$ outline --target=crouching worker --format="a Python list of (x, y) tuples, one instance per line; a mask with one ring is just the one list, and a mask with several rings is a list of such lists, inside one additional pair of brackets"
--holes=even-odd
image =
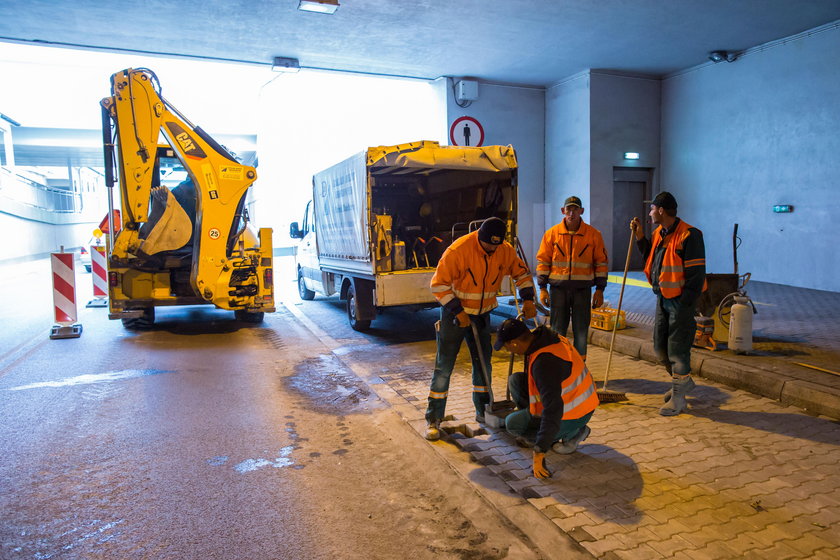
[(538, 327), (532, 333), (523, 322), (515, 319), (507, 319), (499, 327), (494, 348), (499, 351), (503, 346), (512, 353), (525, 356), (526, 371), (512, 374), (509, 380), (510, 393), (517, 407), (516, 411), (508, 415), (505, 420), (507, 431), (517, 437), (524, 436), (529, 429), (537, 429), (536, 440), (533, 449), (533, 473), (536, 478), (546, 478), (552, 476), (545, 464), (545, 455), (549, 449), (560, 454), (567, 454), (575, 452), (579, 444), (587, 438), (591, 430), (587, 425), (598, 403), (595, 383), (578, 352), (568, 339), (555, 333), (548, 327)]

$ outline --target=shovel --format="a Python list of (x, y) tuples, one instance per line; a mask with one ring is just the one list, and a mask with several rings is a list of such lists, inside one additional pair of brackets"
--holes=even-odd
[(486, 425), (493, 428), (504, 428), (504, 418), (509, 414), (515, 410), (515, 405), (511, 400), (495, 401), (491, 383), (491, 376), (484, 358), (483, 349), (480, 342), (478, 329), (475, 323), (471, 320), (470, 322), (475, 343), (478, 354), (483, 376), (487, 387), (490, 401), (485, 407), (484, 416)]

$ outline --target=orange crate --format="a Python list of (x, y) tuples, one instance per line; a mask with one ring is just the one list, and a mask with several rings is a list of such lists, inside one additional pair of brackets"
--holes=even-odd
[(602, 307), (597, 309), (592, 309), (590, 326), (601, 330), (612, 331), (615, 325), (616, 317), (618, 315), (618, 330), (626, 328), (626, 315), (624, 310), (621, 311), (619, 315), (616, 309)]

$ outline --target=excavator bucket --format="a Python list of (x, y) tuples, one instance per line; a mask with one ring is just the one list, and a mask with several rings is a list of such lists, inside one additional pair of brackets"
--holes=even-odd
[(154, 216), (150, 219), (151, 230), (140, 246), (140, 250), (147, 255), (153, 255), (165, 251), (177, 250), (186, 245), (192, 235), (193, 225), (190, 218), (182, 207), (166, 187), (154, 188), (153, 195), (161, 205), (165, 205), (162, 214), (153, 224)]

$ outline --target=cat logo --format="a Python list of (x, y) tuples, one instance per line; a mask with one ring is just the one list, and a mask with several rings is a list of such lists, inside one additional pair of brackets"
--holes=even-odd
[(176, 136), (176, 139), (179, 143), (184, 151), (188, 152), (194, 149), (195, 145), (189, 135), (185, 132), (184, 132)]
[(168, 128), (172, 138), (176, 141), (185, 155), (192, 159), (202, 159), (206, 158), (206, 154), (196, 142), (189, 132), (176, 122), (167, 122), (166, 127)]

